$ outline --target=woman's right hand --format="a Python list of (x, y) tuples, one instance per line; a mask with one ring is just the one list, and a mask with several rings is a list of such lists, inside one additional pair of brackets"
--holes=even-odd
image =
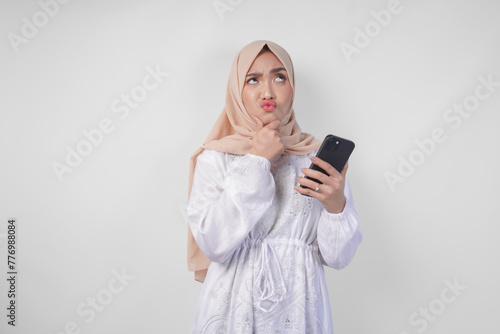
[(284, 152), (285, 146), (279, 133), (280, 120), (275, 120), (264, 126), (262, 120), (256, 116), (254, 116), (257, 126), (256, 134), (252, 142), (252, 147), (250, 151), (251, 154), (262, 156), (269, 160), (272, 164), (274, 160)]

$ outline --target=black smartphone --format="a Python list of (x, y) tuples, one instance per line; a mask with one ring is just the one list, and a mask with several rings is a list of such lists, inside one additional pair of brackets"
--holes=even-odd
[[(316, 155), (318, 157), (323, 160), (327, 162), (331, 165), (340, 173), (345, 165), (351, 154), (354, 149), (355, 145), (353, 141), (339, 137), (330, 134), (325, 137), (323, 142)], [(330, 175), (324, 170), (318, 166), (313, 163), (312, 162), (309, 168), (315, 170), (320, 171), (326, 175)], [(322, 182), (314, 178), (307, 176), (304, 177), (318, 183), (322, 183)], [(304, 186), (300, 184), (301, 187), (311, 189), (310, 187)], [(309, 195), (302, 194), (309, 197)]]

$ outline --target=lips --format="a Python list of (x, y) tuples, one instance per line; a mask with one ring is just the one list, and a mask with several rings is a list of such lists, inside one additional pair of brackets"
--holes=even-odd
[(265, 111), (269, 112), (273, 111), (276, 107), (276, 103), (273, 101), (266, 100), (266, 101), (261, 102), (261, 106)]

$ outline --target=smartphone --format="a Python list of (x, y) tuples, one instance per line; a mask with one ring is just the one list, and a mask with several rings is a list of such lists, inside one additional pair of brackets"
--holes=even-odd
[[(331, 165), (340, 173), (345, 165), (355, 147), (355, 143), (350, 140), (335, 136), (329, 133), (325, 138), (323, 142), (316, 155), (316, 156), (323, 160), (327, 162)], [(313, 163), (312, 162), (309, 168), (315, 170), (320, 171), (326, 175), (330, 175), (324, 170), (318, 166)], [(318, 183), (322, 183), (322, 182), (314, 178), (307, 176), (304, 177)], [(300, 184), (301, 187), (310, 189), (312, 188)], [(302, 194), (309, 197), (309, 195)]]

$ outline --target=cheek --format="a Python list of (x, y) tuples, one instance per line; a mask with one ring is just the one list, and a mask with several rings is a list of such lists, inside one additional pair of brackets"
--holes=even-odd
[(242, 92), (242, 101), (244, 106), (246, 107), (248, 105), (249, 97), (248, 90), (247, 90), (244, 88)]
[(291, 106), (292, 102), (292, 90), (290, 89), (284, 89), (282, 93), (283, 99), (283, 104), (287, 106)]
[(248, 89), (245, 87), (242, 92), (242, 101), (245, 107), (247, 107), (251, 105), (251, 103), (253, 96), (253, 91), (252, 93), (251, 89)]
[(257, 115), (257, 111), (256, 113), (255, 108), (254, 98), (255, 92), (251, 89), (246, 89), (244, 88), (242, 92), (242, 99), (243, 105), (247, 112), (250, 117)]

